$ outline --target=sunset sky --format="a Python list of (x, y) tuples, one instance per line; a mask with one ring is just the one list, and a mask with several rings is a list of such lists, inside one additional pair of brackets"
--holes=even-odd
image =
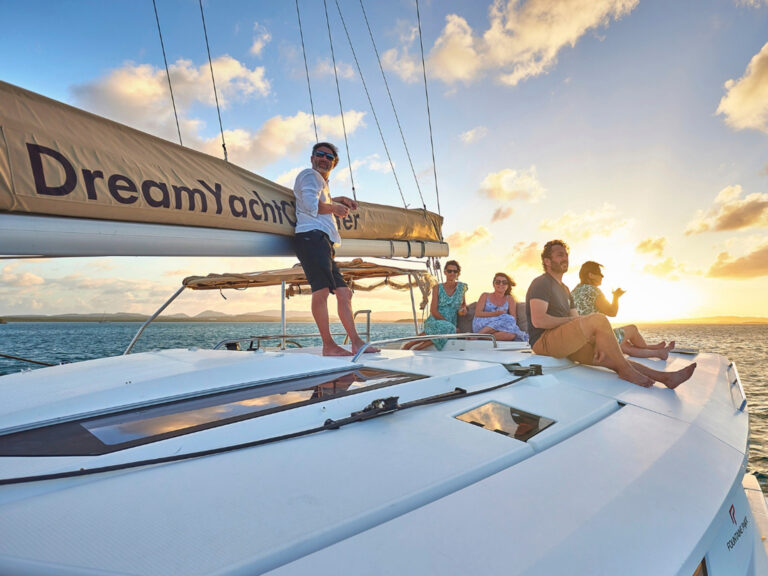
[[(539, 254), (544, 241), (560, 237), (571, 246), (571, 269), (564, 279), (573, 288), (582, 262), (593, 259), (605, 265), (604, 291), (624, 287), (619, 320), (658, 320), (721, 315), (768, 316), (768, 0), (421, 0), (420, 4), (443, 231), (470, 287), (468, 302), (490, 289), (494, 271), (506, 271), (517, 280), (516, 296), (523, 299), (529, 281), (541, 272)], [(0, 79), (178, 143), (152, 0), (0, 0)], [(205, 0), (203, 6), (230, 161), (287, 186), (308, 162), (314, 133), (295, 3), (245, 0)], [(153, 311), (189, 275), (291, 266), (293, 259), (100, 258), (96, 259), (0, 260), (0, 315)], [(363, 2), (427, 208), (437, 211), (415, 1)], [(156, 0), (184, 144), (221, 157), (220, 136), (198, 0)], [(327, 3), (356, 189), (360, 200), (397, 205), (402, 203), (334, 0)], [(331, 180), (332, 194), (352, 195), (323, 0), (299, 1), (319, 137), (338, 142), (343, 157)], [(422, 205), (377, 62), (359, 0), (338, 0), (408, 206)], [(168, 313), (213, 309), (230, 314), (279, 308), (278, 291), (184, 296)], [(407, 311), (411, 301), (400, 292), (358, 294), (354, 307)], [(308, 299), (291, 299), (290, 309), (309, 309)]]

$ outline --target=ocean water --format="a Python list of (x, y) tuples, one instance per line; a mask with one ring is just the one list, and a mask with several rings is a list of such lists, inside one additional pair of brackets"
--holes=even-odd
[[(679, 345), (721, 354), (736, 362), (749, 403), (751, 437), (750, 444), (749, 471), (755, 473), (764, 491), (768, 495), (768, 375), (768, 325), (663, 325), (641, 325), (641, 331), (649, 341), (675, 340)], [(12, 323), (0, 325), (0, 353), (18, 356), (50, 363), (71, 362), (122, 354), (141, 325), (134, 323), (52, 323)], [(258, 334), (278, 334), (281, 329), (280, 323), (156, 323), (149, 326), (136, 345), (135, 352), (157, 349), (197, 346), (210, 349), (222, 340), (247, 337)], [(371, 337), (375, 340), (413, 335), (413, 325), (404, 323), (378, 323), (371, 326)], [(40, 367), (33, 364), (0, 358), (0, 375)], [(290, 323), (286, 331), (291, 334), (315, 333), (316, 329), (313, 323)], [(300, 341), (305, 345), (319, 345), (320, 339)], [(343, 332), (341, 324), (332, 325), (333, 332)]]

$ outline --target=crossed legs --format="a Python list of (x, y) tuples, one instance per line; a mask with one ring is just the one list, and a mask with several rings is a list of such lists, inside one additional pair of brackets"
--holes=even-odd
[(616, 372), (621, 378), (640, 386), (649, 387), (655, 382), (659, 382), (672, 389), (691, 377), (696, 367), (695, 363), (675, 372), (666, 372), (654, 370), (641, 364), (629, 361), (625, 358), (606, 317), (601, 314), (592, 314), (574, 319), (580, 324), (580, 328), (587, 342), (579, 349), (568, 357), (583, 364), (600, 366), (608, 368)]

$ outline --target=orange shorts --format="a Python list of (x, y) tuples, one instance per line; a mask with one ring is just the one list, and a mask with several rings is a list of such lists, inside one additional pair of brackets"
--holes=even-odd
[(573, 361), (585, 364), (593, 364), (594, 352), (594, 345), (584, 333), (581, 324), (581, 318), (575, 318), (569, 322), (552, 329), (546, 330), (534, 344), (532, 350), (537, 354), (560, 358), (566, 357)]

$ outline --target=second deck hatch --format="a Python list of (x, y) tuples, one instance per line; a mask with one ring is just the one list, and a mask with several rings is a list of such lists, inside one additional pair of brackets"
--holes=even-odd
[(491, 401), (458, 415), (456, 419), (523, 441), (527, 441), (556, 422), (554, 420), (499, 403), (500, 402)]

